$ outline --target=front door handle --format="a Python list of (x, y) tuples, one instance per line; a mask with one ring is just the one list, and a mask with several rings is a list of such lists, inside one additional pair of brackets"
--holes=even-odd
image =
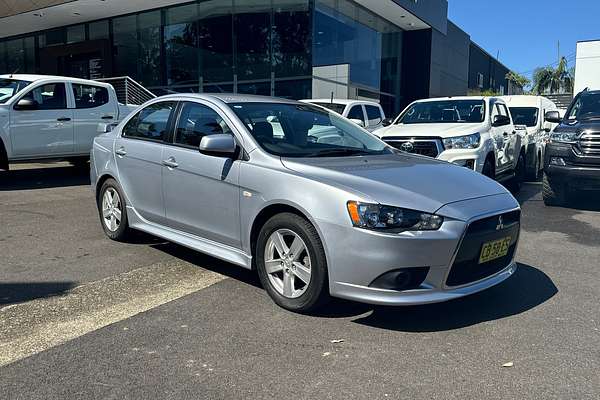
[(163, 165), (167, 166), (169, 168), (177, 168), (179, 165), (176, 161), (174, 157), (169, 157), (168, 159), (164, 160), (163, 161)]
[(101, 117), (101, 119), (106, 120), (112, 120), (114, 117), (111, 115), (105, 115)]
[(56, 120), (59, 122), (66, 122), (71, 121), (71, 118), (67, 117), (61, 117)]
[(121, 147), (116, 150), (115, 149), (115, 154), (119, 156), (120, 157), (124, 157), (127, 153), (124, 148), (125, 147)]

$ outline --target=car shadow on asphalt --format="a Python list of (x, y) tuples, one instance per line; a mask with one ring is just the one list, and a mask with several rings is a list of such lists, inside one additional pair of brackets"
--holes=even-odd
[(17, 282), (15, 283), (0, 283), (0, 308), (13, 304), (22, 303), (37, 299), (51, 297), (60, 295), (72, 289), (76, 286), (76, 282)]
[(375, 307), (371, 313), (353, 320), (354, 323), (382, 329), (409, 332), (434, 332), (452, 330), (466, 327), (489, 321), (497, 320), (526, 312), (544, 303), (558, 293), (558, 289), (550, 278), (542, 271), (529, 265), (519, 264), (517, 270), (514, 275), (502, 283), (496, 286), (479, 293), (448, 302), (417, 306), (395, 307)]
[(48, 163), (48, 166), (36, 166), (31, 168), (15, 169), (8, 171), (0, 171), (0, 191), (7, 191), (26, 190), (65, 187), (90, 185), (89, 168), (83, 167), (76, 167), (68, 165), (64, 166), (54, 166)]

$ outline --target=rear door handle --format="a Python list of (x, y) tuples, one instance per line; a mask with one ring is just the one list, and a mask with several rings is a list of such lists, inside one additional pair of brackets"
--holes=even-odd
[(121, 147), (116, 150), (115, 149), (115, 154), (119, 156), (120, 157), (124, 157), (127, 153), (124, 148), (125, 147)]
[(106, 120), (110, 120), (114, 119), (114, 117), (110, 115), (104, 115), (106, 116), (102, 116), (101, 119)]
[(179, 165), (176, 161), (174, 157), (169, 157), (168, 159), (164, 160), (163, 161), (163, 165), (167, 166), (169, 168), (177, 168)]
[(58, 118), (57, 121), (60, 122), (66, 122), (71, 121), (71, 118), (67, 117), (60, 117), (62, 118)]

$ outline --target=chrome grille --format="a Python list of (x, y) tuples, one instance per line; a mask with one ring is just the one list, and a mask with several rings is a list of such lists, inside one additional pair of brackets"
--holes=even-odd
[(437, 157), (442, 150), (439, 141), (434, 139), (421, 140), (421, 139), (416, 140), (414, 139), (388, 139), (384, 138), (385, 141), (390, 145), (400, 150), (405, 151), (411, 153), (422, 155), (434, 158)]
[(589, 156), (600, 156), (600, 132), (592, 132), (594, 133), (587, 132), (582, 135), (579, 139), (578, 144), (581, 151), (584, 155)]

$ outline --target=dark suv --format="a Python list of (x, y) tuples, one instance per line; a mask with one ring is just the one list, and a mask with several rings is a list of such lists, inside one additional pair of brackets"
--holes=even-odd
[(548, 122), (559, 123), (549, 138), (544, 157), (543, 198), (545, 204), (551, 206), (564, 205), (568, 200), (569, 194), (575, 191), (588, 190), (600, 190), (600, 91), (593, 91), (585, 90), (576, 96), (569, 107), (563, 120), (556, 111), (546, 113), (545, 118)]

